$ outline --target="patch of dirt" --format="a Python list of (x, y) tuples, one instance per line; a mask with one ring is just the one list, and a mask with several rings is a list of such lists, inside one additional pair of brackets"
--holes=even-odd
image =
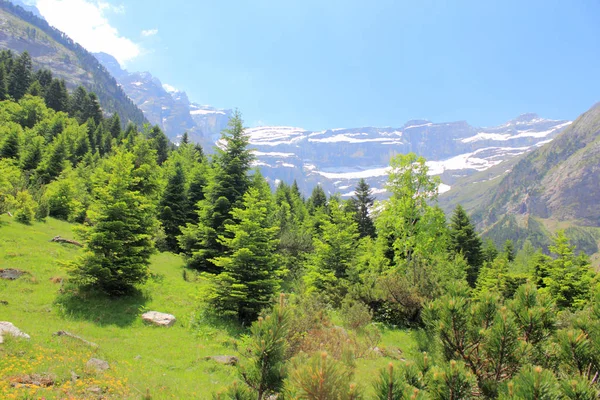
[(15, 377), (9, 378), (10, 383), (14, 387), (28, 386), (45, 387), (49, 387), (54, 385), (56, 380), (55, 376), (48, 374), (32, 374), (30, 375), (23, 375)]
[(28, 273), (26, 272), (21, 270), (9, 268), (7, 269), (0, 269), (0, 278), (2, 279), (11, 280), (15, 280), (22, 276), (23, 275)]

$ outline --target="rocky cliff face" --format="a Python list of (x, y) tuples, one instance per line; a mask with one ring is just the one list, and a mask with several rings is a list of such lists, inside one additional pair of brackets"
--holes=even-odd
[(273, 181), (280, 180), (289, 182), (295, 178), (306, 194), (318, 183), (331, 193), (339, 192), (344, 196), (352, 196), (354, 187), (360, 178), (366, 179), (376, 193), (383, 194), (389, 160), (395, 154), (413, 152), (426, 158), (432, 175), (440, 175), (443, 183), (441, 191), (447, 191), (458, 179), (497, 165), (516, 156), (527, 152), (549, 142), (571, 122), (545, 119), (533, 114), (525, 114), (498, 127), (484, 128), (473, 127), (465, 122), (435, 123), (421, 120), (410, 121), (398, 128), (366, 128), (337, 129), (314, 132), (292, 127), (261, 127), (248, 129), (251, 145), (256, 151), (257, 158), (256, 165), (260, 166), (265, 176)]
[(173, 142), (177, 143), (183, 133), (187, 132), (192, 141), (202, 143), (209, 151), (218, 138), (221, 130), (226, 128), (232, 110), (223, 110), (190, 102), (185, 92), (176, 89), (167, 84), (163, 84), (159, 79), (153, 76), (148, 72), (130, 72), (123, 70), (115, 58), (105, 53), (95, 53), (96, 58), (111, 72), (125, 92), (142, 111), (151, 124), (160, 126)]

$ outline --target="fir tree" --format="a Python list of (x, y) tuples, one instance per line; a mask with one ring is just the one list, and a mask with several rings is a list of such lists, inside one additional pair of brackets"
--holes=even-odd
[(190, 143), (188, 134), (189, 133), (185, 132), (184, 133), (181, 140), (180, 144), (182, 145), (186, 145)]
[(257, 188), (251, 188), (244, 196), (242, 207), (231, 210), (232, 217), (239, 223), (225, 225), (225, 235), (221, 235), (219, 239), (224, 246), (228, 255), (216, 258), (211, 261), (223, 270), (215, 279), (215, 296), (213, 302), (216, 309), (225, 314), (234, 315), (243, 323), (249, 323), (256, 319), (260, 311), (268, 305), (279, 286), (278, 269), (275, 255), (277, 228), (272, 225), (270, 213), (270, 198), (263, 198)]
[(26, 93), (32, 81), (32, 61), (29, 53), (25, 50), (14, 62), (12, 67), (8, 84), (8, 91), (11, 97), (16, 101), (20, 100)]
[(319, 209), (325, 209), (327, 206), (327, 196), (324, 191), (321, 185), (317, 185), (313, 190), (308, 200), (308, 209), (312, 216)]
[(180, 163), (175, 164), (174, 171), (169, 178), (159, 206), (160, 213), (159, 217), (166, 235), (166, 244), (168, 249), (173, 252), (180, 252), (179, 246), (176, 238), (181, 234), (180, 227), (185, 225), (188, 214), (188, 204), (185, 191), (185, 179), (183, 169)]
[(514, 246), (512, 240), (506, 240), (503, 247), (503, 254), (506, 259), (510, 262), (512, 262), (515, 260), (516, 254)]
[(88, 118), (92, 118), (97, 126), (102, 122), (103, 118), (102, 110), (98, 99), (95, 93), (91, 92), (88, 96), (87, 108), (84, 115), (86, 119)]
[(188, 212), (186, 222), (193, 224), (198, 223), (198, 212), (197, 207), (199, 202), (205, 199), (205, 190), (207, 182), (206, 172), (202, 164), (192, 170), (191, 174), (189, 187), (187, 192)]
[(73, 274), (80, 285), (95, 287), (111, 295), (120, 295), (130, 292), (136, 284), (143, 283), (148, 277), (149, 258), (153, 251), (152, 232), (156, 223), (154, 207), (150, 201), (133, 188), (138, 183), (133, 176), (134, 164), (134, 156), (129, 153), (119, 152), (107, 162), (106, 171), (98, 171), (97, 184), (94, 190), (94, 200), (87, 214), (91, 224), (87, 233), (86, 254), (77, 264)]
[(7, 80), (6, 71), (5, 67), (3, 63), (0, 63), (0, 101), (6, 100), (8, 97), (8, 93)]
[(45, 95), (45, 100), (48, 107), (53, 109), (56, 111), (62, 111), (66, 112), (68, 108), (68, 94), (64, 80), (53, 79)]
[(467, 280), (470, 286), (474, 287), (481, 266), (483, 262), (482, 247), (481, 241), (465, 210), (459, 205), (457, 205), (451, 218), (450, 223), (450, 240), (449, 242), (450, 250), (456, 254), (462, 254), (470, 267), (467, 272)]
[(495, 244), (492, 240), (488, 238), (484, 242), (482, 251), (482, 255), (484, 262), (491, 262), (495, 260), (499, 253)]
[(109, 130), (111, 138), (119, 140), (121, 137), (121, 121), (119, 115), (115, 113), (109, 122)]
[(18, 159), (20, 154), (20, 150), (19, 131), (22, 129), (18, 126), (13, 126), (5, 137), (4, 141), (0, 145), (0, 158), (7, 158)]
[(150, 138), (152, 148), (156, 151), (158, 165), (162, 165), (167, 159), (169, 154), (169, 141), (165, 134), (162, 131), (159, 126), (156, 125), (150, 130), (149, 135), (149, 140)]
[(357, 224), (360, 237), (367, 237), (365, 236), (375, 237), (375, 227), (372, 219), (370, 215), (370, 211), (374, 203), (375, 199), (371, 192), (371, 189), (364, 179), (361, 178), (355, 190), (355, 194), (352, 198), (353, 206), (355, 210), (355, 220)]

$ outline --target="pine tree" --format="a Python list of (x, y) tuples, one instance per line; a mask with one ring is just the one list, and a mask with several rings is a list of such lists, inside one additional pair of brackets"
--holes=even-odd
[(91, 92), (87, 94), (88, 96), (87, 108), (84, 115), (86, 119), (92, 118), (98, 127), (102, 123), (103, 117), (102, 110), (98, 99), (95, 93)]
[(311, 215), (314, 215), (318, 209), (325, 209), (327, 206), (327, 196), (324, 191), (321, 185), (317, 185), (313, 190), (308, 200), (308, 209)]
[(78, 86), (72, 94), (69, 99), (68, 106), (68, 112), (70, 116), (76, 118), (80, 124), (81, 124), (88, 120), (89, 116), (87, 115), (87, 111), (89, 107), (89, 100), (87, 92), (83, 86)]
[(225, 228), (226, 222), (232, 220), (231, 209), (242, 206), (242, 199), (251, 184), (248, 174), (253, 156), (248, 147), (248, 137), (244, 132), (243, 123), (240, 112), (236, 111), (229, 122), (229, 128), (222, 132), (221, 139), (224, 148), (217, 148), (217, 153), (214, 157), (210, 178), (204, 191), (205, 199), (197, 205), (199, 224), (188, 224), (182, 231), (182, 236), (178, 239), (188, 258), (188, 265), (191, 267), (213, 272), (219, 271), (211, 260), (227, 251), (218, 237), (228, 234)]
[(162, 165), (167, 159), (169, 154), (169, 140), (159, 127), (156, 124), (151, 130), (149, 134), (149, 140), (150, 138), (152, 148), (156, 151), (157, 157), (157, 161), (158, 165)]
[(119, 140), (121, 137), (121, 121), (119, 116), (116, 112), (112, 117), (109, 122), (109, 130), (111, 138)]
[(456, 254), (462, 254), (469, 265), (467, 273), (467, 280), (470, 286), (474, 287), (478, 277), (479, 270), (483, 262), (482, 247), (481, 241), (465, 210), (459, 205), (457, 205), (451, 218), (450, 225), (450, 250)]
[(357, 223), (360, 237), (367, 237), (365, 236), (375, 237), (375, 226), (369, 213), (374, 203), (375, 199), (371, 192), (371, 189), (364, 179), (361, 178), (355, 190), (355, 194), (353, 198), (353, 205), (355, 209), (355, 220)]
[(186, 145), (190, 143), (188, 134), (189, 133), (185, 132), (184, 133), (181, 140), (181, 145)]
[(512, 262), (515, 260), (516, 254), (514, 246), (512, 240), (506, 240), (505, 244), (504, 242), (503, 253), (504, 257), (510, 262)]
[(6, 100), (8, 97), (7, 76), (5, 67), (3, 63), (0, 63), (0, 101)]
[(38, 170), (42, 183), (48, 183), (59, 176), (66, 166), (66, 161), (68, 157), (68, 152), (65, 138), (61, 136), (55, 140), (53, 142), (49, 149), (45, 153), (44, 158)]
[(20, 154), (20, 149), (19, 132), (22, 129), (18, 126), (13, 126), (9, 131), (4, 140), (0, 145), (0, 158), (7, 158), (18, 159)]
[(20, 100), (26, 93), (32, 81), (32, 61), (28, 52), (24, 51), (15, 61), (12, 67), (8, 84), (8, 91), (11, 97), (16, 101)]
[(61, 111), (66, 112), (68, 109), (68, 102), (69, 100), (65, 82), (65, 80), (53, 79), (45, 95), (46, 105), (56, 111)]
[(28, 94), (32, 96), (36, 96), (38, 97), (42, 96), (44, 92), (42, 87), (40, 83), (36, 80), (34, 80), (29, 87), (27, 93)]
[(285, 367), (287, 344), (287, 338), (290, 315), (284, 304), (284, 298), (282, 294), (278, 305), (274, 307), (271, 313), (253, 323), (250, 331), (250, 335), (242, 347), (245, 349), (245, 357), (248, 361), (241, 364), (239, 368), (239, 372), (244, 382), (253, 393), (253, 398), (260, 400), (269, 398), (281, 392), (287, 372)]
[(275, 256), (277, 228), (272, 225), (272, 220), (269, 211), (272, 207), (269, 205), (270, 199), (262, 197), (260, 191), (253, 187), (244, 195), (243, 202), (240, 208), (235, 208), (231, 211), (232, 217), (239, 223), (226, 225), (224, 234), (219, 237), (220, 242), (225, 246), (227, 256), (217, 257), (211, 261), (223, 270), (215, 279), (215, 297), (213, 301), (215, 308), (224, 314), (235, 315), (242, 323), (249, 323), (256, 319), (260, 311), (268, 305), (279, 286), (278, 267)]
[(52, 81), (52, 73), (50, 70), (44, 69), (40, 69), (35, 73), (34, 78), (34, 79), (38, 81), (42, 87), (44, 93), (47, 91)]
[(92, 224), (86, 235), (86, 253), (82, 259), (76, 263), (76, 269), (71, 273), (80, 285), (97, 288), (111, 295), (120, 295), (130, 292), (136, 284), (143, 283), (148, 277), (149, 258), (153, 251), (152, 232), (156, 224), (154, 207), (150, 201), (133, 188), (138, 183), (133, 176), (134, 164), (134, 156), (130, 153), (119, 152), (107, 161), (106, 170), (98, 172), (97, 183), (93, 193), (94, 200), (88, 212), (88, 217)]
[(193, 224), (198, 223), (198, 217), (197, 206), (199, 202), (205, 199), (205, 190), (207, 183), (207, 173), (203, 165), (201, 163), (191, 171), (190, 184), (187, 193), (187, 200), (188, 204), (187, 208), (188, 212), (186, 222)]
[(489, 238), (485, 240), (483, 245), (482, 254), (484, 262), (489, 262), (487, 263), (494, 261), (498, 255), (499, 254), (495, 244), (492, 239), (491, 241)]
[(29, 141), (25, 144), (25, 148), (23, 154), (21, 158), (21, 168), (25, 171), (32, 171), (36, 169), (39, 165), (42, 159), (42, 151), (44, 144), (44, 139), (39, 136), (35, 136)]
[(181, 233), (180, 227), (186, 224), (188, 213), (188, 203), (185, 190), (185, 179), (183, 169), (180, 163), (175, 164), (174, 171), (169, 177), (168, 182), (159, 205), (159, 217), (166, 235), (166, 244), (168, 249), (173, 252), (179, 252), (180, 250), (177, 240), (177, 238)]
[(357, 225), (352, 218), (335, 199), (330, 201), (331, 219), (322, 222), (322, 234), (313, 238), (314, 253), (309, 263), (308, 270), (304, 278), (308, 291), (322, 293), (335, 303), (339, 303), (346, 293), (348, 286), (349, 271), (355, 259), (357, 252), (357, 242), (359, 235)]

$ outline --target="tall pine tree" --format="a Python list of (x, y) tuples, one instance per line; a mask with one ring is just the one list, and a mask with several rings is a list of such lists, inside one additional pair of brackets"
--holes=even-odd
[(183, 169), (180, 163), (176, 163), (174, 170), (170, 176), (160, 203), (160, 212), (159, 217), (166, 235), (166, 244), (168, 249), (173, 252), (179, 252), (180, 250), (177, 240), (177, 238), (181, 233), (180, 227), (186, 224), (188, 213), (188, 203), (185, 190), (185, 178)]
[(450, 225), (450, 240), (449, 242), (450, 250), (456, 254), (462, 254), (470, 267), (467, 272), (467, 280), (470, 286), (474, 287), (477, 280), (478, 273), (483, 263), (482, 244), (481, 240), (477, 234), (467, 214), (461, 205), (457, 205), (451, 218)]
[(374, 203), (375, 199), (371, 192), (371, 189), (364, 179), (361, 178), (355, 190), (355, 194), (351, 203), (355, 213), (355, 220), (357, 224), (360, 237), (367, 237), (365, 236), (375, 237), (375, 227), (372, 219), (369, 213)]
[(17, 101), (21, 99), (27, 92), (32, 81), (32, 61), (29, 54), (26, 50), (14, 61), (10, 75), (8, 86), (9, 93), (12, 98)]

